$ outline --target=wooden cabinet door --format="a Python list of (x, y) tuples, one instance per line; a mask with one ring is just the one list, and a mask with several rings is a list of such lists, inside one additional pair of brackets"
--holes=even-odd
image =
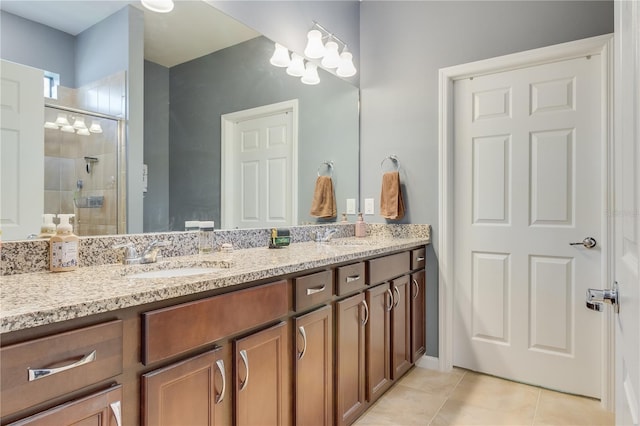
[(329, 426), (333, 424), (333, 343), (332, 306), (326, 306), (295, 319), (295, 419), (294, 425), (322, 425)]
[(289, 405), (285, 403), (285, 398), (289, 397), (289, 388), (285, 386), (285, 382), (289, 376), (288, 371), (290, 367), (286, 354), (287, 324), (283, 322), (275, 326), (234, 341), (234, 368), (235, 426), (254, 425), (282, 425), (287, 423), (289, 418), (285, 410)]
[(177, 426), (181, 425), (200, 426), (214, 425), (216, 406), (229, 398), (225, 377), (228, 366), (220, 359), (221, 351), (217, 349), (142, 375), (142, 416), (143, 424), (149, 426)]
[(67, 403), (11, 424), (10, 426), (48, 426), (52, 425), (61, 426), (122, 426), (122, 419), (121, 412), (122, 402), (122, 386), (119, 385), (78, 400)]
[(424, 269), (411, 275), (411, 362), (415, 364), (418, 359), (426, 353), (426, 301), (425, 295), (426, 291), (426, 274)]
[(336, 424), (341, 425), (351, 424), (363, 411), (366, 403), (365, 394), (365, 325), (368, 318), (366, 301), (363, 292), (336, 303)]
[(391, 350), (390, 313), (393, 303), (393, 299), (389, 284), (387, 283), (375, 287), (366, 291), (366, 300), (369, 307), (369, 320), (366, 326), (366, 355), (367, 396), (368, 402), (373, 402), (386, 391), (391, 384)]
[(391, 312), (392, 336), (392, 379), (395, 380), (402, 376), (411, 366), (411, 339), (410, 326), (411, 322), (410, 311), (410, 306), (411, 300), (409, 275), (405, 275), (391, 282), (391, 287), (394, 298), (393, 308)]

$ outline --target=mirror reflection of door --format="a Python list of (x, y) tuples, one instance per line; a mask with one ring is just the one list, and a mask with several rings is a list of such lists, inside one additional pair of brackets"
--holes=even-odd
[(247, 228), (291, 226), (297, 223), (297, 187), (294, 177), (297, 173), (297, 101), (291, 101), (223, 115), (223, 136), (222, 205), (222, 228)]

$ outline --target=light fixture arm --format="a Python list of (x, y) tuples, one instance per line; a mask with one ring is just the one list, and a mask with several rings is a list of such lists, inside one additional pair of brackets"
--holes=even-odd
[(347, 49), (347, 43), (345, 42), (316, 21), (313, 21), (313, 24), (312, 29), (316, 28), (321, 31), (322, 34), (323, 32), (323, 39), (328, 39), (336, 41), (342, 44), (343, 49)]

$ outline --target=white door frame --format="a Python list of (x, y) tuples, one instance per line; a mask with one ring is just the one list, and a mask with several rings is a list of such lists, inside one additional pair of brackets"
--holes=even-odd
[[(454, 133), (453, 84), (455, 80), (476, 76), (496, 73), (596, 54), (601, 54), (601, 97), (602, 101), (601, 120), (601, 188), (602, 198), (599, 205), (601, 213), (602, 261), (599, 288), (608, 288), (608, 284), (613, 282), (612, 231), (613, 222), (607, 214), (613, 209), (612, 192), (613, 98), (613, 33), (600, 36), (527, 51), (470, 63), (439, 69), (439, 226), (438, 241), (439, 275), (439, 369), (447, 372), (453, 368), (454, 273), (455, 269), (453, 254), (454, 250), (453, 218), (454, 214), (453, 175), (454, 171), (453, 156)], [(602, 359), (601, 374), (602, 378), (601, 405), (608, 410), (614, 410), (615, 371), (614, 366), (614, 317), (611, 309), (602, 314)]]
[[(233, 147), (235, 130), (238, 122), (260, 118), (265, 116), (288, 112), (292, 114), (292, 177), (298, 177), (298, 126), (299, 108), (297, 99), (286, 101), (221, 115), (221, 223), (222, 229), (228, 228), (229, 218), (234, 214), (232, 203), (227, 203), (226, 200), (233, 200), (234, 194), (229, 193), (229, 187), (224, 184), (228, 171), (228, 165), (233, 164)], [(294, 178), (292, 184), (292, 213), (293, 225), (297, 224), (298, 214), (298, 179)]]

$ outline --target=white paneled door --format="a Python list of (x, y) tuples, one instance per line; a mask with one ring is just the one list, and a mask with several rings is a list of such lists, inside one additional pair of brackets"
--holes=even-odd
[(0, 142), (0, 225), (2, 229), (2, 238), (7, 240), (26, 239), (29, 234), (39, 234), (44, 205), (44, 112), (43, 71), (7, 61), (0, 61), (1, 88), (0, 125), (1, 129)]
[[(600, 131), (601, 119), (600, 54), (454, 81), (455, 140), (453, 149), (454, 161), (454, 333), (453, 359), (455, 365), (522, 382), (593, 397), (600, 397), (601, 319), (599, 313), (585, 309), (585, 292), (588, 287), (598, 286), (601, 278), (601, 200)], [(592, 249), (578, 243), (589, 236), (599, 243)]]
[(223, 207), (226, 211), (223, 227), (233, 227), (248, 228), (289, 226), (296, 223), (294, 170), (296, 163), (294, 136), (294, 112), (290, 109), (280, 110), (266, 114), (249, 110), (242, 119), (234, 120), (231, 126), (233, 130), (228, 136), (225, 159), (225, 171), (223, 175), (223, 192), (228, 195), (223, 200)]
[(618, 284), (620, 307), (615, 319), (616, 408), (616, 425), (640, 425), (640, 217), (640, 3), (627, 1), (615, 1), (615, 7), (615, 113), (615, 174), (614, 181), (615, 207), (613, 217), (615, 228), (614, 234), (615, 246), (615, 280)]

